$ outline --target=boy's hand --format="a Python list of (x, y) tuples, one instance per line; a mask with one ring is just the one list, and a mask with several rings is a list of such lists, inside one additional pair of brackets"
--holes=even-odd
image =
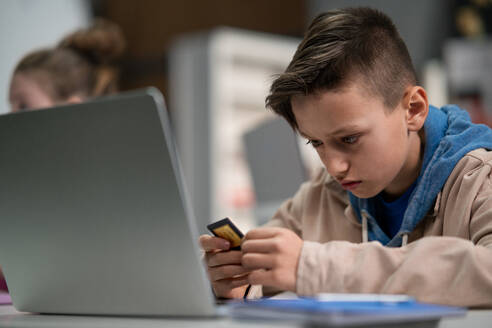
[(253, 229), (247, 233), (241, 247), (243, 253), (242, 262), (243, 267), (254, 271), (249, 274), (249, 283), (274, 287), (282, 290), (296, 292), (297, 270), (298, 264), (303, 242), (294, 232), (285, 228), (268, 228), (263, 228)]
[(241, 264), (241, 259), (242, 255), (241, 251), (233, 250), (229, 251), (230, 245), (228, 241), (224, 239), (207, 235), (200, 235), (200, 243), (205, 253), (205, 260), (209, 276), (214, 292), (217, 297), (232, 298), (243, 298), (248, 284), (248, 276), (249, 270), (246, 270)]

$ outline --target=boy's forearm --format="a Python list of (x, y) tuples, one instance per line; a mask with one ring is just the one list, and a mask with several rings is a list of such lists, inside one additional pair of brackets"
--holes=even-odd
[(363, 293), (394, 293), (411, 295), (424, 302), (473, 307), (492, 307), (492, 249), (481, 246), (476, 246), (471, 242), (463, 239), (451, 237), (426, 237), (401, 248), (387, 248), (376, 242), (361, 244), (338, 241), (322, 244), (305, 241), (300, 260), (297, 279), (297, 292), (301, 295), (311, 295), (322, 292)]

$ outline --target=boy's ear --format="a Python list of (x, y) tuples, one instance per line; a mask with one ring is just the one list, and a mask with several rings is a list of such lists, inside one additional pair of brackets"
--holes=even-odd
[(419, 86), (412, 86), (407, 89), (404, 96), (404, 101), (403, 105), (406, 110), (406, 116), (407, 126), (410, 131), (419, 131), (423, 126), (425, 121), (428, 114), (429, 108), (427, 96), (425, 89)]

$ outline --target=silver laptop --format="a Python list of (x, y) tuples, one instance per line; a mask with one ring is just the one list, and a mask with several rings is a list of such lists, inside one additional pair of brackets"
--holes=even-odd
[(195, 221), (186, 194), (167, 114), (162, 96), (155, 88), (144, 91), (122, 94), (86, 103), (0, 116), (0, 259), (15, 308), (20, 311), (68, 314), (207, 316), (216, 315), (215, 302), (201, 260)]

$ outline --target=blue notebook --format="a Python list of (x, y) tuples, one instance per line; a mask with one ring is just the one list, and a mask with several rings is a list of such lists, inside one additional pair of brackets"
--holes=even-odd
[(393, 299), (385, 297), (373, 300), (364, 297), (359, 299), (353, 297), (349, 298), (341, 297), (340, 299), (334, 298), (327, 300), (312, 298), (282, 299), (266, 299), (252, 300), (230, 304), (229, 312), (232, 317), (244, 319), (257, 319), (297, 321), (330, 327), (344, 327), (361, 325), (398, 326), (397, 324), (415, 322), (427, 322), (431, 327), (443, 317), (450, 316), (462, 316), (466, 314), (466, 308), (453, 307), (416, 302), (413, 298)]

